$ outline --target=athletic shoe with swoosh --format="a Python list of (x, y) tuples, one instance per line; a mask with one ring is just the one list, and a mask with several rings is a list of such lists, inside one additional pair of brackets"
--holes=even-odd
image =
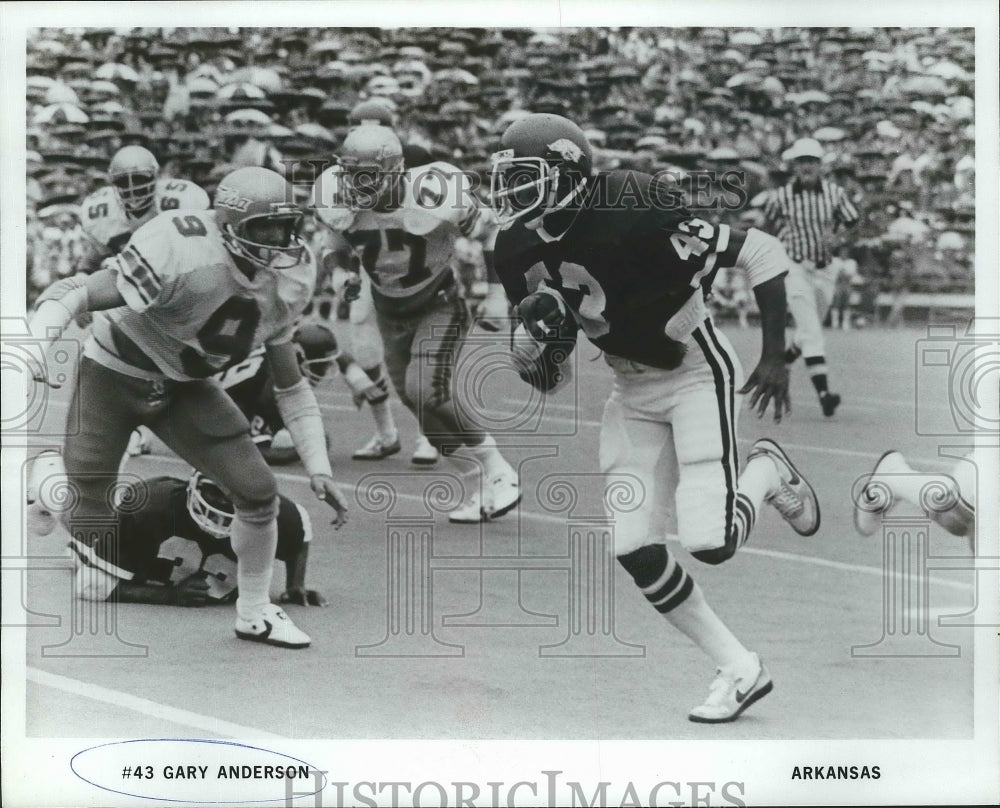
[(252, 619), (244, 619), (238, 615), (235, 627), (236, 636), (240, 639), (291, 649), (300, 649), (310, 646), (311, 638), (296, 627), (291, 620), (279, 606), (270, 603), (263, 606)]
[(766, 456), (773, 462), (778, 472), (779, 486), (767, 496), (766, 501), (773, 506), (798, 534), (805, 536), (813, 536), (820, 527), (820, 510), (815, 491), (777, 443), (769, 439), (759, 439), (754, 443), (748, 458), (748, 463), (758, 456)]
[(697, 723), (727, 723), (735, 720), (749, 707), (773, 690), (773, 683), (769, 674), (757, 654), (753, 653), (747, 663), (741, 666), (732, 665), (719, 668), (716, 677), (710, 686), (709, 694), (705, 702), (692, 710), (688, 717), (690, 721)]

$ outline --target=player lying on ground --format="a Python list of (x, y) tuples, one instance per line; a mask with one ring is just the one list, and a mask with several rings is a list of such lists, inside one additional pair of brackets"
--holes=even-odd
[[(160, 475), (129, 484), (119, 492), (120, 502), (143, 504), (137, 509), (126, 508), (119, 512), (118, 531), (117, 585), (109, 593), (107, 585), (91, 586), (94, 566), (88, 554), (73, 552), (77, 570), (75, 591), (80, 598), (161, 605), (200, 606), (235, 602), (238, 596), (236, 556), (230, 540), (234, 515), (233, 503), (218, 485), (196, 471), (188, 480)], [(286, 584), (277, 602), (284, 604), (326, 606), (328, 601), (318, 592), (307, 588), (305, 580), (313, 527), (306, 509), (279, 493), (278, 538), (275, 557), (285, 564)], [(45, 452), (33, 460), (33, 482), (28, 488), (38, 492), (66, 475), (59, 454)], [(29, 529), (41, 536), (55, 527), (44, 501), (39, 501), (29, 509)]]
[[(769, 502), (796, 532), (808, 537), (819, 529), (820, 509), (810, 486), (775, 441), (757, 440), (739, 476), (736, 425), (741, 393), (751, 393), (750, 405), (762, 416), (772, 402), (776, 421), (788, 409), (788, 371), (784, 361), (785, 294), (783, 280), (789, 260), (778, 240), (754, 229), (744, 233), (697, 219), (652, 176), (633, 171), (593, 172), (592, 149), (580, 127), (562, 116), (534, 113), (508, 127), (493, 158), (492, 199), (502, 227), (496, 241), (496, 271), (521, 321), (511, 340), (520, 376), (542, 390), (554, 390), (569, 377), (569, 356), (580, 328), (603, 353), (614, 374), (614, 386), (602, 419), (599, 461), (610, 482), (638, 479), (643, 487), (630, 507), (618, 509), (607, 503), (615, 527), (616, 557), (651, 605), (710, 656), (718, 670), (707, 700), (688, 715), (691, 721), (710, 723), (732, 721), (774, 686), (758, 655), (749, 651), (712, 610), (699, 587), (664, 543), (672, 531), (696, 560), (713, 565), (727, 561), (747, 542), (759, 508)], [(746, 272), (761, 313), (762, 355), (742, 389), (742, 370), (736, 353), (713, 324), (704, 302), (717, 268), (735, 266)]]
[(213, 211), (166, 211), (136, 231), (119, 255), (109, 258), (95, 274), (61, 280), (42, 295), (28, 325), (39, 345), (49, 345), (79, 313), (97, 312), (85, 345), (69, 413), (79, 413), (79, 424), (66, 431), (64, 459), (69, 480), (80, 500), (65, 520), (75, 549), (104, 569), (110, 591), (118, 582), (106, 559), (119, 557), (114, 531), (93, 526), (117, 522), (113, 499), (119, 464), (135, 426), (146, 425), (178, 456), (216, 481), (231, 495), (235, 511), (231, 540), (238, 562), (237, 638), (290, 648), (305, 648), (311, 641), (268, 597), (277, 537), (278, 498), (275, 477), (250, 438), (248, 421), (212, 376), (264, 345), (274, 381), (277, 404), (310, 479), (312, 490), (335, 510), (338, 527), (346, 520), (346, 503), (333, 481), (320, 411), (311, 387), (301, 374), (292, 341), (296, 322), (316, 287), (314, 257), (299, 236), (303, 214), (292, 202), (291, 186), (276, 172), (254, 167), (234, 170), (219, 182)]

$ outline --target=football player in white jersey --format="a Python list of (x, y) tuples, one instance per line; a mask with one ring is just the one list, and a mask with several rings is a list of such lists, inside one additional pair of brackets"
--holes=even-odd
[(80, 218), (85, 234), (89, 237), (92, 253), (87, 271), (96, 269), (101, 260), (118, 252), (138, 228), (162, 212), (173, 210), (207, 210), (210, 206), (208, 194), (192, 181), (158, 177), (160, 168), (154, 155), (144, 147), (131, 145), (122, 148), (113, 156), (108, 169), (109, 185), (102, 187), (84, 199), (80, 206)]
[(144, 423), (180, 457), (217, 482), (234, 502), (231, 542), (238, 561), (237, 637), (289, 648), (307, 647), (311, 641), (268, 596), (277, 536), (277, 491), (274, 475), (253, 443), (245, 416), (211, 376), (264, 344), (274, 381), (277, 404), (310, 478), (312, 491), (334, 509), (338, 528), (346, 519), (346, 503), (333, 482), (320, 412), (311, 387), (302, 376), (292, 342), (296, 321), (314, 291), (315, 267), (312, 255), (298, 234), (304, 217), (283, 177), (265, 168), (247, 167), (229, 173), (217, 187), (214, 211), (166, 211), (135, 232), (120, 254), (108, 259), (91, 275), (77, 275), (54, 284), (41, 297), (28, 325), (40, 345), (48, 345), (80, 312), (95, 312), (94, 325), (85, 344), (70, 412), (79, 414), (79, 423), (68, 427), (63, 459), (78, 502), (64, 517), (77, 556), (87, 561), (91, 596), (101, 601), (118, 580), (117, 516), (114, 508), (118, 466), (133, 428)]
[[(380, 460), (398, 453), (401, 449), (398, 432), (392, 411), (384, 364), (384, 349), (375, 319), (370, 283), (364, 275), (336, 268), (332, 274), (331, 283), (334, 293), (347, 307), (347, 333), (350, 351), (373, 382), (382, 393), (381, 398), (370, 400), (370, 407), (376, 427), (376, 434), (362, 447), (353, 453), (353, 459), (369, 461)], [(392, 102), (380, 97), (374, 97), (360, 102), (353, 107), (348, 118), (351, 127), (378, 125), (394, 128), (396, 122)], [(411, 460), (414, 465), (433, 465), (439, 460), (439, 453), (423, 434), (419, 434)], [(422, 147), (403, 143), (404, 168), (409, 168), (433, 162), (431, 155)], [(344, 299), (348, 296), (356, 298), (349, 302)]]
[[(454, 368), (469, 326), (469, 313), (459, 293), (450, 261), (456, 239), (460, 234), (483, 243), (489, 267), (497, 228), (491, 211), (474, 198), (467, 177), (456, 167), (441, 161), (406, 170), (400, 140), (389, 127), (363, 124), (349, 133), (339, 151), (339, 164), (327, 169), (314, 183), (312, 204), (318, 219), (330, 230), (327, 247), (339, 269), (366, 276), (384, 349), (387, 372), (401, 400), (416, 416), (422, 431), (442, 454), (472, 462), (468, 499), (449, 515), (450, 521), (463, 523), (487, 521), (511, 510), (521, 498), (517, 474), (497, 449), (494, 438), (476, 426), (471, 412), (460, 409), (452, 394)], [(493, 283), (485, 312), (492, 319), (506, 318), (509, 310), (500, 284)]]
[[(138, 228), (163, 211), (174, 210), (207, 210), (210, 206), (208, 193), (191, 181), (159, 177), (160, 167), (154, 155), (144, 147), (131, 145), (119, 149), (112, 158), (108, 171), (109, 185), (102, 187), (84, 199), (79, 208), (79, 216), (85, 236), (80, 270), (89, 273), (98, 268), (102, 260), (118, 252)], [(134, 431), (128, 446), (128, 454), (135, 455), (149, 453), (149, 437), (141, 427)]]

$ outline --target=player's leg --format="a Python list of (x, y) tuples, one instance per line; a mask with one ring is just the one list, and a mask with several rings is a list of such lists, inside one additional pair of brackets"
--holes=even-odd
[(679, 535), (685, 547), (701, 562), (717, 565), (731, 558), (750, 536), (762, 503), (770, 502), (801, 535), (812, 535), (819, 528), (819, 507), (813, 490), (776, 443), (768, 440), (757, 441), (741, 476), (738, 467), (737, 423), (742, 398), (737, 392), (744, 379), (738, 356), (724, 335), (708, 321), (693, 332), (694, 345), (685, 361), (683, 393), (677, 395), (670, 414), (679, 466), (677, 501)]
[(234, 402), (214, 381), (184, 383), (173, 398), (172, 405), (151, 427), (175, 453), (220, 485), (232, 499), (235, 513), (230, 540), (238, 559), (237, 585), (238, 589), (236, 633), (238, 637), (290, 648), (303, 648), (310, 643), (309, 637), (295, 627), (281, 609), (271, 604), (269, 593), (277, 541), (278, 496), (274, 475), (250, 437), (248, 422)]
[[(637, 492), (639, 504), (617, 512), (609, 503), (609, 514), (614, 520), (616, 556), (649, 603), (676, 628), (688, 637), (711, 659), (718, 670), (717, 680), (726, 684), (713, 684), (708, 701), (694, 710), (688, 717), (694, 721), (715, 723), (734, 720), (745, 709), (772, 689), (770, 677), (757, 656), (744, 646), (709, 605), (700, 587), (663, 543), (670, 526), (674, 490), (678, 477), (677, 459), (673, 446), (673, 430), (668, 424), (637, 417), (624, 404), (621, 389), (617, 389), (605, 407), (600, 437), (600, 465), (611, 484), (635, 480), (636, 484), (651, 487)], [(745, 698), (737, 703), (734, 694), (739, 685), (745, 692)]]
[(81, 362), (69, 412), (79, 414), (79, 427), (67, 429), (63, 460), (69, 488), (58, 504), (71, 506), (60, 514), (70, 537), (70, 545), (78, 562), (77, 595), (88, 599), (105, 600), (120, 580), (132, 578), (131, 574), (119, 565), (118, 517), (114, 507), (116, 491), (119, 483), (118, 470), (132, 431), (141, 421), (146, 410), (155, 405), (153, 383), (117, 373), (84, 356)]
[(855, 526), (862, 535), (872, 535), (877, 531), (884, 516), (888, 515), (900, 500), (922, 508), (926, 515), (954, 535), (974, 539), (975, 531), (976, 477), (975, 467), (968, 456), (957, 461), (948, 473), (921, 472), (912, 468), (901, 453), (895, 450), (884, 453), (857, 490), (854, 515)]
[(350, 350), (358, 364), (378, 390), (378, 394), (368, 399), (376, 428), (376, 434), (366, 445), (353, 454), (353, 458), (361, 460), (377, 460), (399, 452), (399, 438), (389, 399), (389, 387), (384, 364), (385, 350), (374, 310), (369, 279), (363, 273), (359, 298), (350, 304), (349, 322)]
[(788, 308), (794, 320), (795, 330), (792, 357), (803, 356), (813, 385), (819, 397), (824, 414), (828, 416), (833, 414), (840, 402), (839, 395), (828, 391), (827, 367), (825, 355), (825, 343), (822, 331), (822, 319), (817, 309), (816, 293), (805, 267), (792, 261), (785, 282)]
[(469, 499), (448, 517), (454, 522), (478, 522), (503, 515), (516, 505), (521, 496), (517, 473), (500, 453), (493, 437), (480, 427), (472, 409), (455, 396), (455, 368), (470, 325), (468, 310), (464, 300), (449, 294), (445, 299), (419, 317), (412, 343), (412, 359), (407, 367), (405, 383), (406, 397), (415, 404), (419, 425), (430, 442), (457, 465), (466, 476)]

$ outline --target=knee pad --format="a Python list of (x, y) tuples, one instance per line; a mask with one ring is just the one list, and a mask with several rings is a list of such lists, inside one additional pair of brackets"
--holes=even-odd
[(267, 524), (277, 518), (279, 507), (279, 501), (276, 491), (273, 497), (261, 500), (241, 501), (234, 499), (234, 510), (237, 518), (248, 524)]

